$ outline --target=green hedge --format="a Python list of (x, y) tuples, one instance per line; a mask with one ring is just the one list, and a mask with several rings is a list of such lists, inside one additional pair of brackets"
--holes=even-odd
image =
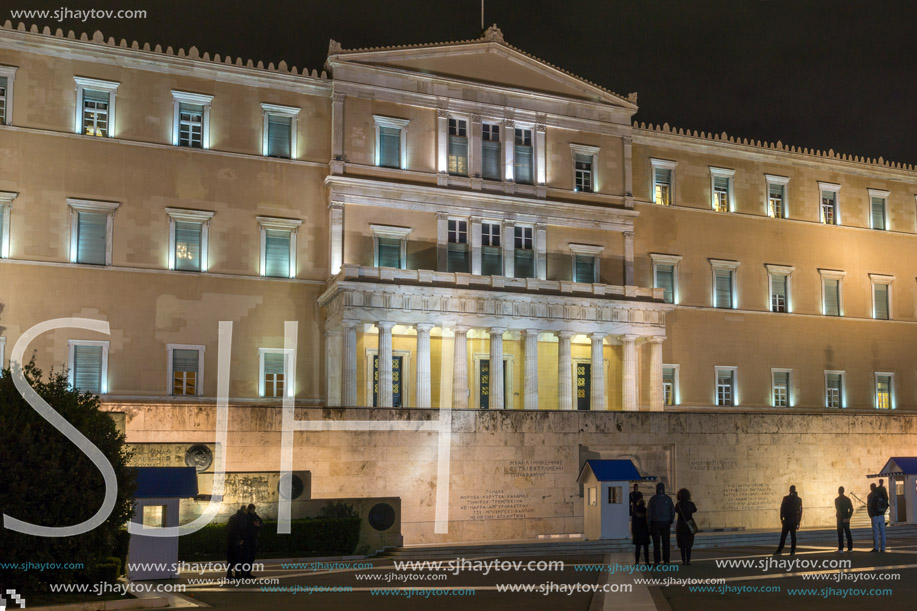
[[(259, 536), (258, 555), (262, 557), (266, 555), (285, 555), (292, 557), (319, 555), (352, 554), (359, 542), (361, 519), (357, 518), (324, 518), (291, 520), (291, 533), (282, 535), (277, 533), (277, 521), (265, 521)], [(179, 538), (179, 555), (181, 559), (212, 558), (222, 558), (226, 552), (226, 524), (216, 524), (212, 523), (197, 531)]]

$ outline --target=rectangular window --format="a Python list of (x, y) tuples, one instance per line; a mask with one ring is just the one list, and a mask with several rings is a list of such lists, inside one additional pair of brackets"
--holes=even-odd
[(390, 267), (399, 269), (403, 268), (401, 254), (402, 240), (397, 238), (377, 237), (378, 247), (378, 267)]
[(514, 172), (515, 182), (522, 184), (533, 184), (533, 167), (534, 153), (532, 143), (532, 129), (516, 128), (514, 131)]
[(575, 153), (575, 191), (592, 192), (593, 155)]
[(262, 374), (261, 385), (261, 396), (277, 398), (284, 396), (287, 374), (286, 376), (287, 362), (286, 354), (281, 350), (269, 350), (264, 349), (260, 350)]
[(889, 295), (890, 285), (885, 284), (873, 283), (873, 318), (881, 320), (887, 320), (890, 318)]
[(502, 154), (500, 138), (500, 125), (485, 123), (482, 126), (482, 174), (484, 179), (493, 180), (502, 180), (502, 175), (501, 169), (502, 165)]
[(291, 253), (292, 231), (264, 229), (264, 276), (286, 278), (291, 278)]
[(110, 95), (108, 91), (102, 91), (90, 89), (82, 89), (82, 133), (86, 135), (105, 137), (109, 135), (110, 105)]
[(772, 370), (772, 383), (773, 405), (776, 407), (788, 407), (790, 404), (790, 372), (785, 370)]
[(5, 76), (0, 76), (0, 124), (5, 125), (10, 123), (7, 115), (8, 103), (8, 85), (9, 79)]
[(826, 384), (826, 407), (831, 408), (839, 408), (843, 407), (844, 375), (842, 372), (826, 372), (825, 376)]
[(717, 382), (716, 396), (717, 406), (735, 406), (735, 369), (716, 369), (716, 384)]
[(482, 236), (481, 271), (482, 275), (492, 275), (503, 276), (501, 239), (501, 227), (499, 223), (482, 223), (481, 228)]
[(733, 290), (734, 270), (724, 269), (716, 269), (714, 272), (715, 279), (714, 302), (714, 307), (718, 308), (733, 309)]
[(672, 406), (676, 404), (677, 380), (676, 368), (671, 366), (663, 366), (663, 401), (665, 406)]
[(183, 147), (198, 148), (203, 148), (204, 116), (204, 105), (183, 102), (179, 102), (179, 122), (178, 145)]
[(771, 290), (771, 312), (787, 312), (787, 276), (780, 274), (770, 274)]
[(515, 235), (514, 252), (514, 273), (516, 278), (535, 278), (535, 273), (533, 239), (533, 227), (516, 226), (514, 231)]
[(449, 219), (447, 222), (448, 249), (447, 264), (447, 271), (469, 273), (468, 248), (468, 224), (466, 220)]
[(835, 278), (823, 278), (823, 313), (827, 316), (841, 316), (840, 295), (840, 280)]
[(203, 229), (202, 223), (185, 221), (174, 221), (174, 228), (174, 269), (185, 271), (203, 271), (202, 263)]
[(583, 283), (593, 283), (597, 282), (596, 273), (596, 256), (588, 255), (574, 254), (574, 282)]
[(274, 114), (268, 114), (267, 121), (268, 132), (267, 137), (267, 156), (282, 158), (290, 158), (292, 147), (292, 135), (293, 117)]
[(195, 348), (177, 348), (173, 347), (170, 349), (171, 355), (171, 370), (172, 374), (171, 381), (172, 385), (171, 394), (175, 396), (195, 396), (201, 394), (200, 379), (202, 374), (200, 365), (202, 354), (202, 350)]
[(451, 118), (448, 121), (449, 140), (448, 138), (448, 170), (449, 174), (467, 176), (468, 172), (468, 151), (467, 120)]
[(719, 212), (728, 212), (730, 207), (729, 205), (730, 191), (730, 178), (722, 176), (713, 176), (713, 209)]
[(777, 183), (768, 183), (768, 215), (773, 218), (786, 219), (786, 214), (785, 200), (786, 194), (786, 185)]
[(108, 251), (107, 238), (109, 214), (98, 212), (81, 212), (76, 212), (77, 218), (77, 245), (76, 262), (82, 264), (105, 265)]
[(830, 225), (838, 225), (837, 210), (837, 192), (835, 191), (822, 190), (821, 195), (821, 203), (822, 223)]
[(893, 402), (893, 378), (892, 374), (879, 373), (875, 374), (876, 394), (876, 409), (891, 409), (894, 407)]
[(108, 342), (71, 340), (70, 345), (70, 382), (72, 387), (82, 392), (90, 392), (96, 394), (107, 394), (107, 376)]
[(397, 168), (401, 168), (401, 140), (402, 136), (400, 128), (379, 126), (379, 165), (383, 167)]
[(886, 217), (886, 198), (878, 197), (873, 196), (871, 199), (871, 223), (872, 229), (881, 230), (887, 230)]
[(667, 206), (671, 204), (672, 170), (663, 168), (654, 168), (654, 199), (655, 203)]
[(663, 298), (665, 303), (674, 303), (675, 269), (675, 264), (667, 264), (659, 263), (655, 265), (655, 280), (654, 287), (664, 289), (664, 296)]

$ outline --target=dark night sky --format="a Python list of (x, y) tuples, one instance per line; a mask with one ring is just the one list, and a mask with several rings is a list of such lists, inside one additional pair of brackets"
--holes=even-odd
[[(696, 1), (646, 0), (552, 1), (546, 0), (508, 1), (486, 0), (486, 24), (498, 23), (508, 43), (622, 94), (638, 91), (640, 109), (637, 120), (748, 137), (912, 163), (917, 163), (917, 35), (917, 4), (912, 0), (716, 0)], [(0, 0), (0, 20), (10, 19), (10, 9), (143, 8), (149, 12), (145, 20), (32, 21), (55, 28), (93, 31), (99, 29), (113, 37), (218, 53), (321, 69), (330, 37), (340, 41), (345, 48), (468, 39), (480, 36), (480, 0), (429, 1), (405, 0), (336, 1), (286, 0), (203, 2), (195, 0)]]

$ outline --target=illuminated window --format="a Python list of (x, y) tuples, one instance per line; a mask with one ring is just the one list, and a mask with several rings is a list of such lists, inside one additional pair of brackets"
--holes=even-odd
[(677, 162), (658, 159), (651, 159), (652, 173), (651, 195), (652, 201), (658, 204), (667, 206), (674, 204), (674, 175)]
[(17, 68), (9, 66), (0, 66), (0, 125), (11, 125), (13, 122), (13, 89)]
[(838, 202), (838, 196), (841, 185), (830, 183), (819, 182), (820, 195), (821, 199), (820, 214), (820, 220), (823, 224), (832, 225), (840, 225), (840, 218)]
[(374, 251), (375, 255), (374, 266), (379, 267), (389, 267), (399, 269), (406, 269), (406, 249), (407, 237), (412, 228), (382, 225), (370, 225), (374, 235)]
[(142, 525), (146, 528), (162, 528), (167, 526), (167, 506), (163, 505), (145, 505), (142, 509)]
[(891, 319), (892, 308), (891, 297), (891, 285), (894, 280), (894, 276), (874, 274), (869, 274), (872, 286), (872, 311), (874, 319), (883, 320), (887, 320)]
[(623, 491), (622, 487), (618, 486), (609, 486), (608, 491), (608, 495), (607, 504), (623, 504)]
[(726, 260), (710, 259), (713, 272), (713, 306), (716, 308), (729, 309), (733, 309), (737, 308), (736, 292), (736, 272), (740, 262)]
[(894, 409), (894, 386), (893, 382), (894, 378), (894, 374), (890, 373), (875, 373), (875, 405), (877, 409)]
[(209, 125), (210, 109), (213, 96), (201, 94), (190, 93), (173, 90), (173, 130), (172, 139), (173, 145), (184, 147), (209, 149)]
[(282, 349), (272, 349), (260, 348), (259, 353), (260, 370), (259, 385), (259, 396), (264, 397), (281, 398), (286, 393), (293, 397), (292, 378), (290, 374), (292, 358), (291, 354)]
[(842, 280), (845, 275), (845, 272), (834, 270), (826, 270), (820, 269), (819, 272), (821, 276), (822, 284), (822, 303), (823, 315), (828, 316), (843, 316), (842, 287)]
[(208, 247), (209, 223), (214, 214), (213, 212), (171, 208), (167, 208), (166, 212), (170, 218), (170, 240), (169, 269), (184, 271), (206, 272), (208, 268)]
[(683, 257), (676, 255), (668, 255), (651, 253), (650, 256), (653, 263), (653, 284), (654, 288), (661, 288), (664, 290), (663, 299), (665, 303), (676, 303), (677, 277), (678, 265)]
[(514, 277), (519, 278), (535, 278), (533, 231), (533, 227), (517, 226), (514, 229)]
[(97, 341), (69, 340), (69, 382), (72, 387), (82, 392), (90, 392), (96, 394), (107, 394), (107, 374), (109, 341)]
[(791, 370), (783, 369), (772, 369), (772, 398), (774, 407), (786, 407), (790, 406), (790, 382)]
[(712, 202), (712, 206), (715, 211), (722, 212), (730, 212), (733, 208), (733, 193), (732, 182), (735, 171), (730, 169), (710, 167), (711, 176)]
[(769, 306), (771, 312), (783, 313), (791, 311), (790, 305), (791, 275), (794, 270), (794, 267), (766, 264), (765, 266), (768, 272), (769, 296)]
[(482, 175), (484, 179), (491, 180), (502, 180), (502, 152), (500, 136), (500, 126), (492, 123), (482, 123)]
[(205, 347), (198, 345), (185, 345), (167, 344), (170, 394), (174, 396), (198, 396), (203, 394), (203, 371)]
[(844, 407), (844, 382), (845, 375), (843, 371), (825, 371), (825, 405), (829, 408), (840, 408)]
[(299, 108), (262, 103), (263, 119), (263, 155), (268, 157), (297, 158), (297, 119), (300, 112)]
[(261, 265), (260, 272), (262, 276), (280, 278), (293, 278), (296, 274), (296, 243), (297, 231), (302, 221), (294, 219), (288, 219), (273, 217), (257, 217), (261, 234)]
[(889, 192), (875, 189), (868, 189), (868, 193), (870, 198), (870, 228), (877, 230), (888, 230), (887, 203)]
[(459, 219), (448, 219), (447, 224), (447, 271), (452, 272), (469, 272), (469, 266), (468, 255), (469, 251), (468, 244), (468, 224), (467, 220)]
[(467, 121), (463, 119), (448, 118), (448, 170), (449, 174), (467, 176), (468, 174), (468, 146)]
[(407, 167), (406, 156), (406, 130), (410, 120), (395, 118), (374, 115), (376, 139), (376, 166), (403, 169)]
[(735, 388), (736, 378), (736, 367), (716, 367), (716, 406), (736, 406)]
[(82, 77), (74, 77), (77, 92), (76, 125), (76, 132), (81, 134), (102, 137), (108, 137), (113, 136), (113, 131), (115, 115), (115, 97), (120, 83)]
[(502, 276), (503, 272), (501, 239), (501, 224), (494, 222), (485, 222), (481, 224), (482, 240), (481, 265), (481, 271), (482, 275), (493, 275)]
[(571, 144), (571, 150), (573, 155), (574, 173), (574, 190), (581, 192), (592, 192), (597, 190), (594, 173), (599, 149), (598, 147), (575, 144)]
[(10, 255), (10, 224), (12, 204), (13, 200), (18, 196), (17, 192), (0, 191), (0, 258), (8, 258)]
[(534, 149), (532, 143), (532, 130), (525, 128), (515, 128), (514, 133), (514, 172), (515, 182), (522, 184), (533, 184), (534, 155)]
[(102, 202), (69, 198), (67, 202), (71, 209), (71, 262), (94, 265), (111, 265), (111, 240), (113, 221), (113, 216), (120, 204), (111, 202)]
[(787, 205), (787, 186), (789, 181), (788, 177), (765, 174), (767, 195), (766, 209), (769, 217), (783, 219), (788, 218)]
[(677, 399), (678, 367), (671, 365), (663, 365), (663, 401), (665, 406), (672, 406), (676, 405)]

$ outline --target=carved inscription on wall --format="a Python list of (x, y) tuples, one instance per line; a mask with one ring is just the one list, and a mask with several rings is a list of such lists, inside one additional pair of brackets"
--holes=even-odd
[(559, 459), (553, 460), (544, 460), (521, 459), (508, 461), (504, 468), (504, 474), (514, 476), (524, 476), (528, 477), (562, 473), (564, 472), (564, 461)]
[(721, 510), (730, 511), (772, 509), (779, 507), (780, 498), (770, 483), (745, 482), (743, 483), (722, 483), (722, 493)]
[(735, 459), (730, 459), (695, 459), (690, 461), (690, 467), (692, 471), (715, 471), (736, 469), (738, 465), (738, 461)]
[(459, 495), (459, 511), (462, 519), (479, 520), (506, 519), (521, 519), (529, 517), (533, 514), (534, 510), (526, 492), (520, 491), (488, 490), (482, 492), (463, 495)]

